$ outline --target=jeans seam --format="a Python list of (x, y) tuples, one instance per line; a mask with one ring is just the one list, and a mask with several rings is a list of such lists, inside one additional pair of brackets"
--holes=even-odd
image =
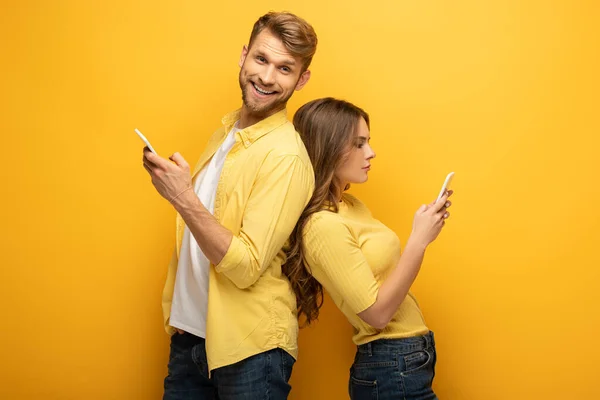
[(351, 376), (351, 381), (359, 385), (372, 387), (377, 385), (377, 380), (371, 381), (358, 379), (353, 376)]
[(281, 358), (281, 377), (285, 382), (286, 376), (286, 369), (287, 365), (286, 362), (287, 356), (286, 358), (284, 353), (283, 355), (284, 350), (280, 349), (277, 349), (280, 351), (278, 351)]
[(272, 352), (267, 352), (266, 354), (267, 358), (266, 375), (266, 399), (269, 400), (271, 399), (271, 380), (272, 360)]
[(398, 365), (397, 361), (382, 361), (378, 362), (359, 362), (354, 364), (354, 368), (357, 369), (375, 368), (388, 367), (394, 367)]

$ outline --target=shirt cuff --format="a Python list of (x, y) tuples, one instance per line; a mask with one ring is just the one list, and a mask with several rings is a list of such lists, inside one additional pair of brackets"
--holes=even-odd
[(225, 255), (219, 263), (219, 264), (215, 266), (215, 270), (220, 273), (226, 272), (231, 270), (239, 266), (243, 259), (245, 255), (245, 247), (239, 238), (235, 236), (233, 236), (229, 247)]
[(373, 305), (377, 300), (377, 287), (369, 289), (371, 290), (359, 299), (355, 299), (351, 307), (356, 314), (358, 314), (364, 311)]

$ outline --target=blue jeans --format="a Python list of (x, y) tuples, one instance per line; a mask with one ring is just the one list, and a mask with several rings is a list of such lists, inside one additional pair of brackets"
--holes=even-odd
[(350, 370), (349, 392), (351, 400), (399, 400), (437, 400), (436, 396), (432, 389), (432, 384), (435, 373), (436, 354), (433, 331), (425, 335), (403, 339), (382, 339), (358, 346), (354, 362)]
[(181, 334), (176, 333), (171, 337), (170, 356), (168, 366), (168, 375), (164, 381), (164, 393), (163, 400), (263, 400), (286, 400), (292, 387), (288, 384), (295, 359), (282, 349), (275, 349), (253, 356), (231, 365), (215, 369), (209, 378), (205, 343), (205, 339), (187, 333)]

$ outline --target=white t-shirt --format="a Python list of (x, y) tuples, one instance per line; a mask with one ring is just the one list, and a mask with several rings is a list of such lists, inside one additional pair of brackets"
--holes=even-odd
[[(203, 253), (186, 225), (180, 251), (170, 318), (170, 325), (202, 338), (206, 337), (206, 328), (209, 282), (209, 274), (210, 262)], [(216, 152), (209, 163), (200, 173), (195, 182), (194, 190), (202, 203), (212, 215), (213, 214), (217, 187), (227, 154), (235, 144), (235, 135), (239, 130), (236, 123), (221, 146)]]

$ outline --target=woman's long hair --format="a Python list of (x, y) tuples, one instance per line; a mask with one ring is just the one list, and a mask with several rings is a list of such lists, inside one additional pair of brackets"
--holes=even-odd
[(311, 215), (322, 210), (338, 213), (338, 203), (341, 193), (347, 188), (341, 188), (335, 177), (335, 172), (342, 163), (354, 143), (360, 118), (364, 118), (369, 127), (369, 116), (364, 110), (348, 102), (332, 98), (322, 98), (306, 103), (294, 114), (293, 123), (303, 141), (310, 157), (315, 175), (315, 190), (309, 202), (298, 221), (290, 237), (290, 250), (288, 251), (286, 263), (282, 266), (284, 274), (288, 277), (296, 296), (298, 316), (305, 319), (302, 326), (309, 325), (318, 318), (319, 310), (323, 303), (323, 287), (312, 275), (304, 257), (303, 238), (303, 231)]

